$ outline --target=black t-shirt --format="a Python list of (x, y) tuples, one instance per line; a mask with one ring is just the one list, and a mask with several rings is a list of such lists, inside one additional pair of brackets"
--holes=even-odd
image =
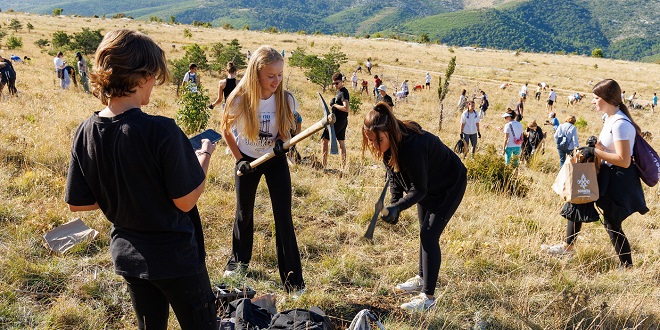
[(226, 100), (231, 92), (233, 91), (236, 86), (236, 78), (226, 78), (225, 81), (225, 86), (223, 90), (223, 94), (225, 99)]
[(388, 172), (391, 196), (391, 202), (398, 206), (401, 211), (418, 203), (434, 213), (448, 196), (448, 191), (467, 180), (466, 175), (467, 171), (460, 158), (445, 145), (437, 136), (425, 131), (420, 134), (408, 129), (404, 129), (405, 134), (399, 146), (399, 172), (395, 172), (387, 164), (389, 157), (389, 149), (384, 155), (384, 162), (388, 168)]
[(5, 64), (4, 66), (0, 67), (0, 81), (5, 82), (16, 78), (16, 72), (14, 71), (12, 63), (8, 59), (4, 59), (2, 62), (6, 63)]
[(394, 105), (393, 101), (390, 95), (386, 94), (382, 97), (382, 101), (386, 103), (391, 107), (395, 106)]
[(205, 176), (188, 139), (171, 118), (148, 115), (137, 109), (132, 109), (112, 118), (99, 117), (97, 112), (79, 126), (74, 136), (66, 186), (65, 199), (68, 204), (80, 206), (97, 204), (112, 224), (110, 250), (117, 274), (148, 279), (156, 279), (195, 275), (204, 269), (204, 245), (200, 218), (196, 208), (187, 213), (178, 209), (172, 200), (189, 194), (203, 182)]
[[(335, 104), (342, 105), (343, 107), (343, 103), (344, 99), (348, 104), (349, 100), (349, 94), (348, 90), (344, 87), (341, 88), (341, 89), (337, 91), (335, 98)], [(343, 120), (347, 119), (348, 115), (348, 112), (339, 110), (336, 110), (333, 106), (332, 111), (334, 113), (337, 120)]]

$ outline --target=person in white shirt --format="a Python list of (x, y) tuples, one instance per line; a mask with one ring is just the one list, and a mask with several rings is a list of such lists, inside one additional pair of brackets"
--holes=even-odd
[(547, 104), (546, 108), (548, 112), (552, 112), (553, 110), (553, 104), (555, 103), (557, 95), (556, 94), (554, 91), (555, 90), (551, 88), (548, 97)]
[(358, 86), (358, 82), (357, 71), (353, 73), (352, 78), (352, 86), (354, 91), (356, 91)]
[(527, 83), (526, 83), (524, 84), (523, 84), (520, 91), (520, 94), (523, 104), (526, 100), (526, 98), (528, 91)]
[(426, 73), (425, 82), (425, 88), (430, 89), (431, 76), (429, 72)]
[(65, 72), (64, 71), (65, 63), (63, 60), (63, 53), (60, 51), (54, 59), (54, 64), (57, 75), (57, 78), (60, 79), (60, 87), (65, 90), (65, 81), (64, 76)]
[(522, 124), (514, 119), (516, 114), (510, 107), (501, 117), (505, 119), (506, 123), (503, 129), (503, 132), (505, 136), (504, 141), (504, 146), (505, 164), (512, 163), (513, 167), (518, 167), (518, 158), (521, 152), (523, 129), (524, 131)]
[(194, 62), (189, 65), (189, 70), (184, 76), (182, 83), (182, 87), (186, 87), (187, 86), (190, 90), (191, 92), (196, 93), (198, 92), (198, 87), (201, 83), (201, 79), (199, 77), (196, 72), (197, 70), (197, 66)]
[(480, 120), (480, 116), (475, 110), (475, 105), (474, 101), (467, 101), (467, 109), (462, 113), (461, 120), (461, 136), (465, 143), (465, 150), (464, 156), (468, 155), (467, 154), (467, 148), (470, 143), (472, 146), (472, 154), (476, 153), (477, 142), (478, 138), (481, 138), (480, 128), (479, 124)]

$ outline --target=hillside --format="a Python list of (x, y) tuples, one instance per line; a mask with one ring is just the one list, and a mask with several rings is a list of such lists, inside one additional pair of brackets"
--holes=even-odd
[[(550, 138), (535, 161), (520, 166), (516, 176), (529, 188), (524, 198), (494, 188), (490, 173), (470, 178), (464, 199), (440, 238), (442, 258), (435, 310), (422, 314), (402, 312), (399, 307), (414, 295), (396, 293), (393, 286), (414, 275), (418, 267), (419, 227), (415, 207), (402, 212), (396, 226), (378, 221), (372, 243), (361, 240), (382, 187), (383, 165), (361, 152), (363, 118), (375, 101), (372, 95), (358, 93), (348, 86), (352, 100), (362, 100), (362, 106), (351, 110), (346, 138), (347, 164), (342, 170), (338, 156), (330, 155), (325, 171), (309, 164), (321, 156), (320, 132), (296, 145), (307, 162), (291, 165), (292, 214), (308, 292), (296, 300), (285, 292), (279, 281), (272, 209), (265, 180), (260, 181), (255, 206), (254, 249), (249, 271), (228, 284), (254, 288), (258, 294), (275, 294), (278, 311), (317, 306), (329, 315), (336, 329), (346, 329), (358, 310), (371, 308), (390, 330), (493, 329), (657, 330), (660, 323), (660, 249), (659, 187), (644, 189), (650, 212), (646, 215), (633, 214), (623, 224), (632, 245), (634, 268), (621, 270), (605, 229), (600, 223), (584, 224), (573, 258), (554, 258), (540, 252), (540, 245), (562, 242), (567, 224), (559, 214), (563, 203), (550, 188), (558, 170), (557, 152)], [(614, 77), (629, 93), (636, 91), (641, 103), (647, 102), (660, 85), (660, 65), (580, 56), (461, 48), (393, 40), (208, 28), (128, 20), (2, 12), (0, 22), (15, 20), (33, 25), (33, 30), (23, 29), (14, 34), (24, 42), (22, 47), (8, 51), (3, 40), (0, 55), (31, 56), (29, 64), (16, 64), (18, 97), (9, 97), (5, 91), (0, 101), (0, 330), (58, 330), (135, 329), (137, 322), (123, 278), (114, 273), (109, 248), (111, 225), (100, 211), (70, 213), (64, 201), (64, 186), (71, 154), (70, 143), (79, 124), (104, 105), (77, 87), (62, 91), (52, 69), (56, 48), (38, 47), (35, 42), (60, 30), (70, 35), (86, 28), (107, 31), (124, 28), (143, 31), (162, 46), (169, 60), (181, 59), (194, 42), (210, 55), (213, 45), (237, 40), (243, 53), (265, 44), (289, 51), (299, 48), (320, 56), (339, 46), (349, 59), (339, 70), (348, 74), (371, 57), (376, 73), (392, 92), (406, 78), (412, 86), (423, 83), (426, 72), (430, 72), (432, 90), (412, 90), (407, 100), (396, 100), (395, 113), (399, 118), (415, 120), (450, 146), (457, 142), (460, 124), (456, 103), (463, 88), (473, 95), (484, 89), (492, 105), (481, 122), (482, 136), (475, 157), (464, 160), (471, 169), (486, 168), (487, 161), (502, 167), (502, 111), (516, 104), (521, 83), (547, 82), (559, 95), (554, 109), (561, 120), (571, 114), (578, 116), (580, 142), (602, 130), (602, 119), (588, 99), (569, 107), (566, 96), (578, 92), (589, 94), (595, 82)], [(209, 275), (214, 285), (229, 281), (222, 276), (231, 253), (232, 228), (236, 209), (235, 161), (221, 142), (211, 160), (206, 186), (198, 205), (202, 220)], [(305, 129), (323, 116), (318, 100), (319, 86), (309, 82), (301, 69), (287, 65), (283, 68), (285, 85), (297, 98)], [(54, 254), (42, 245), (44, 233), (77, 217), (100, 233), (94, 241), (81, 243), (63, 255)], [(175, 83), (154, 87), (149, 104), (142, 108), (147, 113), (175, 118), (179, 107)], [(660, 118), (648, 108), (631, 111), (636, 122), (657, 137), (650, 143), (660, 151)], [(436, 89), (451, 57), (456, 57), (456, 65), (444, 104), (443, 129), (437, 129), (440, 110)], [(539, 102), (528, 97), (523, 125), (534, 119), (541, 125), (547, 117), (545, 90)], [(201, 71), (202, 91), (215, 98), (220, 72)], [(212, 111), (209, 127), (217, 129), (222, 112), (218, 106)], [(75, 49), (64, 49), (64, 60), (74, 62)], [(172, 312), (168, 329), (180, 329)], [(364, 72), (356, 74), (373, 86), (372, 77)], [(322, 95), (329, 101), (335, 93), (328, 91)], [(543, 131), (552, 134), (548, 126), (542, 125)]]
[(330, 2), (321, 0), (296, 1), (290, 0), (267, 1), (245, 0), (208, 0), (184, 1), (162, 0), (155, 7), (152, 1), (140, 0), (136, 1), (122, 0), (113, 1), (89, 0), (30, 1), (4, 0), (0, 9), (50, 14), (54, 8), (64, 8), (64, 14), (111, 16), (121, 13), (142, 21), (157, 17), (166, 21), (173, 17), (180, 23), (210, 22), (216, 26), (230, 25), (239, 29), (265, 30), (274, 28), (281, 31), (304, 31), (308, 33), (337, 34), (364, 36), (376, 34), (408, 40), (418, 40), (424, 33), (430, 41), (459, 46), (479, 46), (488, 48), (546, 52), (589, 54), (596, 48), (603, 49), (605, 57), (651, 62), (660, 61), (660, 24), (656, 15), (660, 10), (660, 1), (620, 0), (612, 1), (590, 0), (552, 0), (546, 1), (512, 0), (495, 1), (485, 0), (454, 0), (440, 1), (418, 0), (339, 0)]

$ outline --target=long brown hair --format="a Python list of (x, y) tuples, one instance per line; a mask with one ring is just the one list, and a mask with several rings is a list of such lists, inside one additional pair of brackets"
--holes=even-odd
[[(282, 55), (276, 50), (269, 46), (260, 46), (252, 55), (250, 59), (244, 76), (237, 85), (235, 89), (228, 97), (226, 104), (226, 108), (223, 114), (221, 127), (225, 131), (229, 129), (238, 117), (243, 117), (245, 122), (245, 136), (252, 141), (256, 141), (258, 137), (259, 125), (259, 119), (257, 115), (261, 98), (261, 88), (259, 80), (259, 71), (266, 66), (279, 61), (284, 61)], [(291, 138), (291, 130), (295, 128), (295, 122), (292, 110), (289, 104), (289, 100), (293, 101), (293, 96), (288, 92), (284, 90), (281, 81), (275, 92), (276, 114), (276, 119), (278, 127), (278, 134), (287, 140)], [(235, 108), (235, 112), (232, 115), (227, 109)]]
[(621, 111), (629, 118), (631, 122), (638, 134), (641, 134), (641, 128), (637, 125), (633, 119), (629, 110), (625, 104), (621, 97), (621, 89), (619, 85), (615, 80), (611, 79), (606, 79), (594, 85), (592, 92), (599, 97), (611, 105), (618, 106)]
[(402, 121), (397, 119), (394, 115), (390, 106), (386, 103), (381, 101), (376, 104), (373, 109), (368, 112), (365, 117), (362, 132), (362, 153), (364, 157), (365, 150), (369, 150), (376, 159), (383, 161), (383, 153), (372, 147), (366, 134), (369, 131), (373, 132), (378, 136), (380, 131), (386, 133), (390, 141), (390, 158), (387, 165), (395, 170), (395, 172), (399, 172), (399, 146), (403, 138), (406, 134), (404, 131), (410, 130), (421, 135), (422, 131), (421, 127), (417, 122), (411, 121)]

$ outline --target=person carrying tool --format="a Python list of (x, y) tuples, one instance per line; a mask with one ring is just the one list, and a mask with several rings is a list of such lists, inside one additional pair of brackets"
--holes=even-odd
[[(232, 254), (226, 267), (225, 276), (231, 276), (246, 269), (252, 257), (254, 222), (254, 207), (257, 188), (262, 176), (265, 176), (270, 196), (275, 224), (278, 265), (280, 276), (286, 290), (295, 294), (302, 293), (305, 287), (302, 272), (301, 262), (292, 220), (291, 205), (292, 201), (291, 178), (286, 155), (288, 151), (283, 141), (291, 139), (291, 131), (295, 129), (294, 111), (299, 110), (296, 98), (282, 87), (284, 59), (278, 51), (269, 46), (262, 46), (253, 53), (243, 78), (238, 84), (227, 100), (221, 123), (227, 145), (236, 160), (236, 168), (235, 183), (237, 202), (233, 231)], [(250, 162), (272, 151), (276, 155), (257, 167), (251, 167)]]
[(467, 171), (459, 157), (455, 154), (436, 136), (422, 129), (420, 125), (413, 121), (401, 121), (395, 117), (390, 107), (382, 102), (378, 102), (366, 115), (364, 120), (362, 145), (363, 151), (369, 150), (374, 158), (383, 161), (387, 169), (392, 202), (381, 211), (381, 219), (391, 224), (397, 224), (400, 212), (416, 204), (420, 228), (420, 251), (418, 275), (396, 286), (396, 290), (408, 292), (421, 291), (420, 295), (401, 305), (402, 309), (423, 311), (433, 307), (435, 303), (434, 292), (438, 278), (441, 260), (439, 237), (461, 202), (466, 189), (467, 179)]

